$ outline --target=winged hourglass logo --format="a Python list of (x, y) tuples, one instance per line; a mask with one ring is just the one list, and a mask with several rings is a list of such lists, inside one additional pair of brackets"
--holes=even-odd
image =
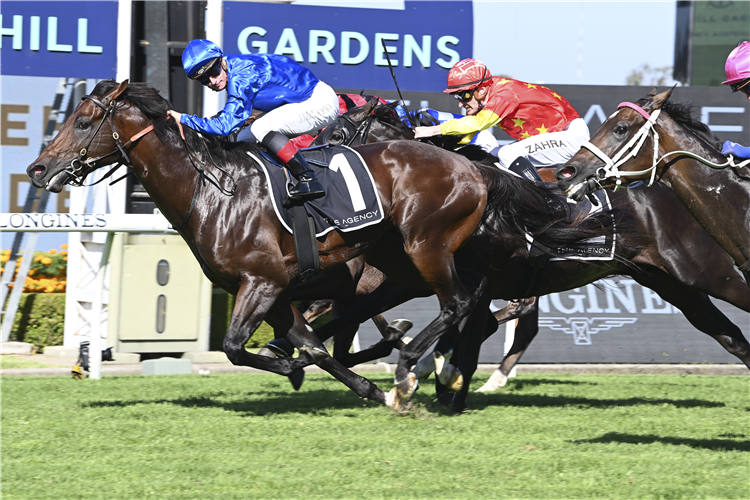
[(591, 335), (599, 332), (621, 327), (625, 325), (634, 324), (639, 318), (599, 317), (592, 318), (582, 317), (544, 317), (539, 319), (539, 326), (573, 335), (575, 345), (592, 345), (592, 340)]

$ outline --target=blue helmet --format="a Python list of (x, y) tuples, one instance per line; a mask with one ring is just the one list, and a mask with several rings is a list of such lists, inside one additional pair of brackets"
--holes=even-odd
[(214, 62), (216, 58), (221, 58), (223, 54), (219, 46), (209, 40), (201, 39), (196, 39), (189, 42), (182, 55), (182, 63), (188, 77), (192, 78), (200, 74), (199, 69), (204, 71)]

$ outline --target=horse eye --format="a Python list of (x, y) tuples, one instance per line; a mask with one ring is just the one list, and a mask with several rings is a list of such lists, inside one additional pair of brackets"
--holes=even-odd
[(86, 121), (82, 120), (79, 120), (76, 124), (76, 128), (80, 129), (81, 130), (87, 130), (89, 127), (90, 129), (90, 123)]
[(623, 135), (627, 133), (628, 129), (623, 125), (619, 125), (614, 129), (614, 133), (619, 135)]

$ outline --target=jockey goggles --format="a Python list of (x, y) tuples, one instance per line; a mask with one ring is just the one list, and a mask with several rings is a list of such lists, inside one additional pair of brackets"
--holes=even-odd
[(197, 70), (190, 78), (197, 81), (203, 85), (205, 85), (209, 82), (209, 78), (214, 77), (220, 75), (222, 70), (221, 64), (222, 58), (218, 57), (210, 61), (206, 64)]
[(731, 84), (730, 87), (732, 93), (736, 92), (742, 89), (750, 84), (750, 78), (748, 78), (744, 80), (735, 84)]
[(469, 90), (461, 91), (456, 93), (450, 94), (456, 99), (463, 103), (467, 103), (471, 101), (474, 95), (475, 88)]

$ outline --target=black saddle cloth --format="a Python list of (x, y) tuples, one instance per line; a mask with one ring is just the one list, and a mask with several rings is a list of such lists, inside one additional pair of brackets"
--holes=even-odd
[[(360, 155), (354, 150), (345, 146), (325, 146), (300, 150), (325, 190), (325, 197), (303, 203), (305, 210), (314, 221), (316, 237), (322, 236), (334, 229), (345, 232), (352, 231), (381, 222), (383, 218), (382, 204), (370, 172)], [(254, 159), (264, 173), (271, 188), (274, 210), (287, 231), (292, 232), (292, 216), (289, 207), (288, 187), (293, 180), (285, 169), (269, 154), (261, 150), (259, 153), (249, 152), (249, 156)]]

